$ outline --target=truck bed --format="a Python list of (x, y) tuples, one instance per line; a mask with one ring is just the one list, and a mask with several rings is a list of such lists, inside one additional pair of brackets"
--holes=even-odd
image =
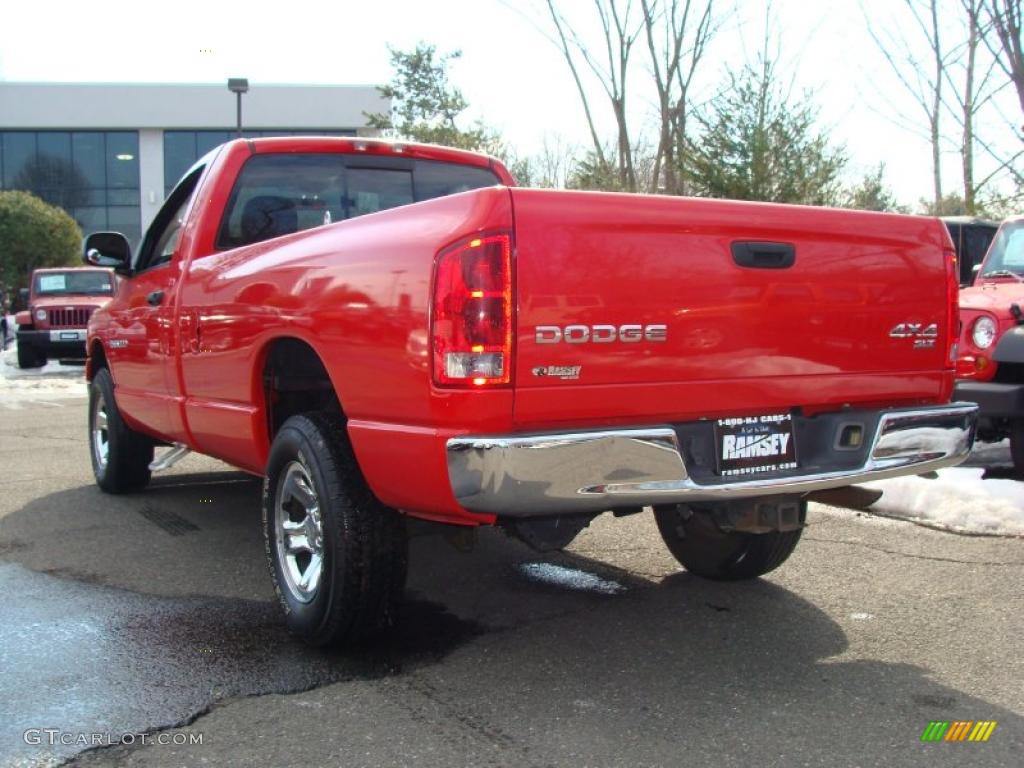
[[(649, 419), (688, 419), (802, 407), (831, 408), (846, 404), (922, 404), (949, 400), (953, 372), (946, 358), (951, 340), (947, 326), (948, 240), (937, 220), (761, 203), (513, 189), (516, 240), (517, 322), (515, 422), (525, 427), (560, 422), (610, 424)], [(625, 326), (664, 326), (664, 340), (629, 340), (619, 331)], [(891, 334), (900, 324), (933, 329), (926, 339)], [(789, 267), (776, 265), (786, 245), (794, 261)], [(536, 328), (562, 329), (562, 340), (552, 343), (555, 330), (537, 335)], [(741, 267), (736, 258), (748, 258), (752, 243), (755, 263)]]

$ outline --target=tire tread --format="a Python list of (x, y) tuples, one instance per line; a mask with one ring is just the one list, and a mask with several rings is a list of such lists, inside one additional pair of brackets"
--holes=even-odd
[(1011, 455), (1015, 473), (1020, 477), (1024, 477), (1024, 417), (1012, 420), (1010, 427), (1010, 445)]
[[(404, 589), (407, 564), (406, 540), (403, 519), (398, 512), (382, 504), (373, 494), (360, 471), (349, 441), (344, 417), (316, 411), (290, 417), (278, 434), (290, 428), (298, 431), (319, 454), (321, 472), (327, 487), (321, 506), (341, 513), (322, 515), (323, 524), (333, 526), (333, 538), (341, 549), (341, 572), (334, 575), (324, 621), (314, 631), (301, 633), (308, 643), (319, 646), (352, 646), (372, 639), (393, 625), (397, 605)], [(268, 555), (273, 557), (271, 541), (274, 500), (264, 493), (264, 527), (268, 542)], [(284, 590), (272, 561), (269, 567), (279, 596), (284, 600)]]
[(17, 341), (17, 360), (19, 369), (32, 369), (39, 368), (45, 365), (46, 361), (32, 346), (21, 341)]
[[(116, 403), (113, 381), (108, 369), (100, 368), (95, 374), (90, 385), (89, 413), (91, 418), (95, 388), (101, 391), (107, 406), (109, 453), (106, 471), (101, 475), (93, 458), (93, 467), (97, 483), (102, 490), (115, 494), (127, 493), (140, 490), (148, 484), (151, 478), (150, 463), (153, 459), (154, 445), (152, 439), (132, 429), (125, 424)], [(89, 428), (90, 452), (92, 448), (91, 422)]]
[(681, 512), (680, 507), (655, 508), (656, 522), (664, 542), (677, 561), (695, 575), (718, 581), (733, 581), (754, 579), (778, 568), (790, 557), (800, 540), (803, 529), (755, 534), (720, 531), (705, 512), (694, 512), (686, 519)]

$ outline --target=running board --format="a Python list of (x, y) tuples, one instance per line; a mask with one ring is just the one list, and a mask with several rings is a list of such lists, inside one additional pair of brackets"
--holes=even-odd
[(191, 449), (180, 443), (176, 443), (174, 447), (165, 452), (162, 456), (152, 461), (149, 465), (149, 469), (154, 472), (164, 471), (170, 468), (180, 460), (190, 453)]

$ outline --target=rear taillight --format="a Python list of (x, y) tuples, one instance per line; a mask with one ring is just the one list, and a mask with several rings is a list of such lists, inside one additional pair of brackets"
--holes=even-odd
[(433, 379), (436, 384), (472, 386), (506, 385), (510, 382), (512, 349), (512, 277), (510, 236), (504, 234), (477, 237), (460, 243), (440, 253), (437, 259), (434, 284), (431, 331), (433, 347)]
[(947, 368), (956, 368), (958, 353), (958, 343), (961, 332), (959, 313), (959, 272), (957, 256), (954, 251), (945, 251), (947, 276), (947, 316), (946, 320), (947, 334)]

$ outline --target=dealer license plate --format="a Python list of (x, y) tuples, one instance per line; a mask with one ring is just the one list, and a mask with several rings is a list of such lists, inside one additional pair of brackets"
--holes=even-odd
[(724, 418), (716, 421), (715, 428), (718, 473), (723, 476), (740, 476), (791, 469), (798, 466), (791, 413), (756, 416)]

